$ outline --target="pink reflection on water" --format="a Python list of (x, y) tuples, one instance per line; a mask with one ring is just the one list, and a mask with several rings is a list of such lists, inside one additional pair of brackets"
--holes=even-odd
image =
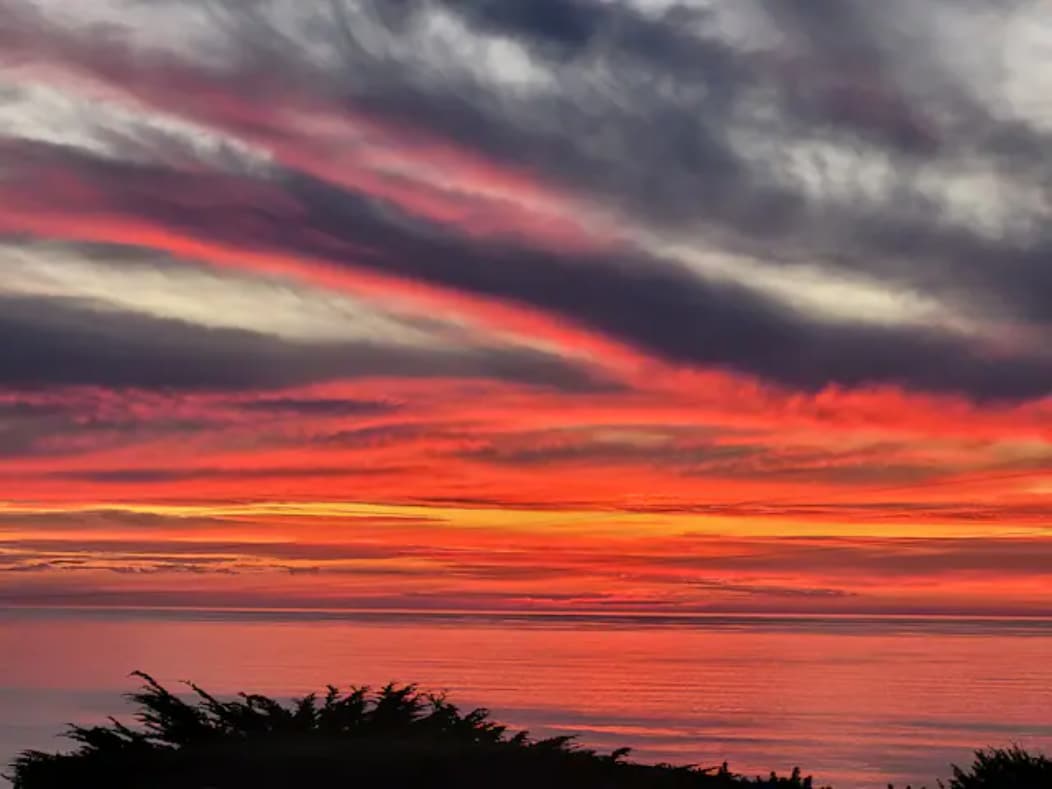
[[(118, 695), (134, 687), (126, 672), (140, 667), (167, 683), (189, 678), (219, 694), (251, 689), (287, 698), (332, 683), (380, 685), (389, 681), (416, 682), (429, 689), (448, 690), (461, 705), (487, 705), (501, 721), (539, 733), (579, 733), (584, 743), (606, 749), (630, 744), (637, 759), (716, 764), (725, 760), (741, 772), (786, 771), (797, 764), (820, 780), (841, 787), (928, 783), (948, 774), (948, 761), (967, 761), (971, 748), (1015, 742), (1048, 750), (1052, 745), (1052, 628), (1047, 624), (840, 621), (702, 620), (687, 626), (650, 626), (637, 622), (502, 621), (459, 618), (399, 617), (387, 622), (358, 618), (120, 613), (68, 614), (20, 612), (0, 617), (0, 670), (4, 679), (0, 739), (3, 758), (25, 746), (60, 747), (45, 734), (56, 732), (66, 720), (94, 720), (113, 712), (131, 717)], [(30, 705), (32, 727), (13, 728), (24, 715)]]

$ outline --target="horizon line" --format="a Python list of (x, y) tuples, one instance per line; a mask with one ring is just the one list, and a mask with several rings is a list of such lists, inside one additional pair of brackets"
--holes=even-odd
[(1047, 613), (933, 612), (916, 611), (860, 612), (786, 611), (665, 611), (530, 609), (523, 610), (466, 608), (458, 609), (389, 607), (366, 608), (362, 607), (246, 606), (35, 604), (9, 604), (4, 606), (7, 613), (23, 611), (80, 612), (247, 614), (357, 616), (434, 617), (511, 617), (528, 619), (571, 618), (583, 620), (609, 618), (648, 620), (680, 619), (685, 620), (723, 619), (758, 620), (846, 620), (895, 621), (917, 620), (936, 621), (989, 621), (1052, 622), (1052, 611)]

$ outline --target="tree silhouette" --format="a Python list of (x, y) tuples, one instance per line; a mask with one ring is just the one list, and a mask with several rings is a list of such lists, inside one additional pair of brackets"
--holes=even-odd
[(639, 764), (626, 760), (627, 748), (605, 755), (577, 746), (572, 736), (532, 740), (525, 731), (510, 735), (505, 727), (491, 721), (487, 709), (476, 709), (465, 713), (441, 695), (423, 693), (414, 686), (388, 685), (376, 691), (356, 686), (345, 692), (331, 685), (323, 696), (309, 694), (286, 706), (264, 695), (243, 693), (231, 701), (220, 700), (193, 683), (187, 683), (195, 698), (190, 704), (144, 673), (134, 672), (144, 685), (129, 697), (137, 706), (138, 729), (129, 728), (112, 717), (108, 726), (70, 726), (67, 734), (79, 747), (67, 754), (26, 751), (12, 763), (14, 789), (52, 789), (74, 787), (106, 787), (114, 789), (226, 789), (234, 787), (340, 786), (371, 787), (442, 787), (527, 789), (572, 787), (576, 789), (667, 789), (753, 787), (760, 789), (811, 789), (812, 782), (795, 769), (790, 776), (749, 779), (732, 774), (725, 765), (709, 769)]
[[(143, 672), (134, 673), (144, 684), (128, 697), (136, 704), (138, 727), (133, 729), (110, 717), (108, 726), (70, 726), (67, 735), (78, 744), (75, 750), (60, 755), (28, 750), (12, 762), (14, 789), (69, 789), (73, 787), (123, 789), (231, 789), (235, 787), (452, 787), (456, 789), (736, 789), (811, 789), (813, 780), (796, 769), (787, 777), (748, 778), (731, 773), (726, 765), (704, 769), (693, 766), (645, 765), (627, 761), (627, 747), (605, 755), (576, 745), (572, 736), (532, 740), (525, 731), (511, 734), (483, 709), (463, 712), (443, 695), (423, 693), (415, 686), (353, 687), (345, 691), (329, 685), (323, 695), (309, 694), (286, 706), (264, 695), (243, 693), (227, 702), (188, 682), (192, 703), (174, 694)], [(1015, 747), (977, 751), (968, 771), (955, 766), (949, 784), (939, 784), (940, 789), (1052, 789), (1052, 760)]]
[(956, 765), (953, 766), (953, 776), (948, 789), (1052, 789), (1052, 761), (1042, 755), (1031, 755), (1017, 746), (1005, 749), (978, 750), (975, 754), (975, 760), (970, 769), (966, 772)]

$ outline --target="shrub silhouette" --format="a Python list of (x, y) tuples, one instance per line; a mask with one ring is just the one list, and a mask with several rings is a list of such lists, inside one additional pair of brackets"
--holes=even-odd
[(1031, 755), (1017, 746), (1006, 749), (993, 749), (976, 751), (974, 763), (967, 772), (953, 765), (953, 776), (948, 789), (1052, 789), (1052, 761), (1042, 755)]
[(626, 760), (627, 748), (605, 755), (576, 746), (571, 736), (532, 740), (524, 731), (510, 736), (505, 727), (492, 722), (484, 708), (463, 713), (443, 696), (422, 693), (414, 686), (387, 686), (374, 692), (362, 687), (343, 692), (331, 685), (322, 697), (312, 693), (287, 706), (259, 694), (241, 694), (236, 700), (222, 701), (189, 682), (196, 699), (192, 704), (174, 695), (147, 674), (136, 672), (144, 686), (128, 696), (138, 707), (139, 729), (132, 729), (111, 718), (109, 726), (71, 726), (67, 735), (80, 745), (71, 753), (57, 755), (28, 750), (12, 763), (15, 789), (67, 789), (71, 787), (105, 787), (109, 789), (228, 789), (235, 787), (433, 787), (528, 789), (667, 789), (753, 787), (760, 789), (810, 789), (812, 781), (794, 770), (791, 776), (749, 779), (730, 773), (726, 765), (708, 769), (638, 764)]

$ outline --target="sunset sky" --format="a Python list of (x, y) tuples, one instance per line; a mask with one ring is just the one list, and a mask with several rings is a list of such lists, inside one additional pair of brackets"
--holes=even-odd
[(0, 0), (0, 604), (674, 612), (1052, 613), (1052, 4), (1039, 0), (244, 0)]

